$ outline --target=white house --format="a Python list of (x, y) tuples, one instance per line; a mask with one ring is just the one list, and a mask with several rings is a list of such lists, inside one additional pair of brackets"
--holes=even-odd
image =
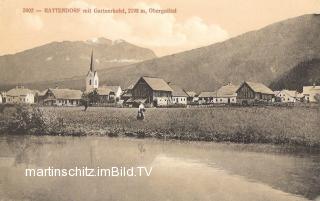
[(216, 91), (213, 101), (215, 103), (223, 104), (227, 104), (236, 103), (237, 92), (236, 94), (236, 92), (239, 87), (238, 85), (234, 85), (230, 83), (226, 85), (221, 87), (221, 88)]
[(201, 104), (205, 104), (214, 103), (214, 99), (216, 95), (216, 92), (201, 92), (198, 97), (199, 97), (199, 103)]
[(198, 102), (199, 100), (199, 98), (196, 92), (192, 91), (187, 91), (186, 93), (188, 94), (188, 98), (187, 99), (189, 103)]
[(276, 90), (275, 95), (280, 102), (289, 103), (291, 103), (300, 102), (303, 96), (303, 95), (296, 91), (292, 90), (280, 90), (282, 91), (277, 91)]
[(10, 103), (25, 104), (33, 104), (34, 102), (34, 93), (32, 90), (25, 88), (22, 86), (17, 86), (16, 88), (12, 89), (7, 92), (6, 93), (6, 103)]
[(187, 105), (187, 100), (188, 96), (186, 92), (181, 88), (177, 85), (172, 83), (169, 83), (169, 85), (172, 89), (173, 90), (172, 92), (172, 96), (171, 103), (174, 104), (178, 104)]
[(303, 93), (302, 93), (306, 102), (317, 102), (316, 98), (315, 97), (317, 94), (320, 95), (320, 86), (312, 85), (314, 86), (304, 86), (303, 89)]
[(44, 96), (41, 97), (41, 103), (42, 101), (44, 105), (57, 106), (76, 106), (80, 105), (80, 102), (82, 97), (82, 93), (80, 90), (64, 89), (57, 89), (59, 88), (54, 89), (48, 88), (50, 89), (47, 89), (44, 95)]
[(117, 101), (119, 101), (123, 92), (121, 87), (119, 86), (110, 86), (104, 85), (103, 87), (111, 90), (114, 94), (114, 99)]

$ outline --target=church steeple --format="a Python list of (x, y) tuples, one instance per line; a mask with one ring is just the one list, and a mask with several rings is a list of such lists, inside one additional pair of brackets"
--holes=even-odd
[(90, 66), (86, 79), (86, 91), (88, 92), (94, 90), (92, 89), (97, 89), (99, 86), (99, 81), (98, 74), (95, 70), (94, 66), (93, 51), (92, 49), (90, 62)]
[(94, 70), (93, 56), (93, 51), (92, 49), (91, 56), (90, 69), (91, 72), (94, 72), (95, 68)]

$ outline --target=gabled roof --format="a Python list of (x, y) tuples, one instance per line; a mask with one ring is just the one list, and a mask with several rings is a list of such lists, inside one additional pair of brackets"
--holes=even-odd
[(192, 91), (188, 91), (185, 93), (187, 93), (189, 97), (195, 97), (197, 95), (196, 92)]
[(188, 97), (188, 94), (181, 88), (177, 85), (172, 83), (171, 83), (168, 85), (172, 88), (173, 92), (172, 90), (172, 96), (177, 97)]
[(241, 86), (246, 83), (254, 92), (256, 92), (264, 94), (269, 94), (274, 95), (274, 92), (269, 88), (263, 84), (261, 83), (253, 82), (249, 82), (245, 81)]
[(229, 85), (222, 86), (216, 93), (216, 97), (233, 97), (237, 96), (236, 90), (237, 91), (239, 87), (238, 85), (227, 84)]
[(200, 98), (213, 97), (217, 96), (216, 95), (216, 92), (201, 92), (199, 95)]
[(293, 98), (301, 98), (304, 96), (296, 91), (292, 90), (288, 90), (284, 89), (286, 90), (278, 91), (279, 92), (275, 95), (277, 96), (281, 93), (284, 93)]
[(142, 79), (149, 85), (152, 90), (157, 91), (167, 91), (171, 92), (173, 91), (171, 87), (161, 78), (152, 77), (148, 77), (144, 76), (146, 77), (142, 77), (138, 80)]
[(74, 99), (72, 100), (81, 99), (82, 97), (82, 92), (80, 90), (64, 89), (55, 89), (49, 88), (47, 92), (51, 91), (56, 99)]
[(100, 95), (111, 95), (109, 94), (113, 92), (114, 94), (114, 91), (107, 87), (103, 86), (101, 88), (100, 86), (97, 90), (97, 93)]
[(25, 88), (14, 88), (10, 90), (5, 94), (8, 96), (25, 96), (29, 94), (33, 94), (34, 96), (34, 92), (32, 90)]

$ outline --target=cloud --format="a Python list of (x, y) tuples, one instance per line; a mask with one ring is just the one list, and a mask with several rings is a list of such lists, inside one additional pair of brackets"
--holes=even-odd
[(31, 14), (27, 14), (22, 17), (22, 18), (28, 28), (34, 29), (36, 30), (40, 30), (42, 29), (44, 24), (43, 23), (42, 18), (41, 20), (40, 16)]
[[(228, 33), (218, 25), (206, 23), (202, 18), (195, 16), (182, 20), (178, 20), (174, 14), (161, 14), (157, 13), (139, 14), (129, 14), (125, 15), (121, 14), (82, 13), (76, 14), (39, 14), (40, 16), (33, 14), (23, 14), (19, 13), (20, 21), (23, 25), (22, 27), (30, 32), (36, 30), (39, 32), (32, 32), (50, 41), (73, 40), (84, 40), (96, 37), (105, 37), (112, 40), (123, 39), (131, 43), (158, 51), (159, 55), (177, 52), (199, 47), (207, 45), (224, 40), (228, 38)], [(91, 8), (92, 10), (98, 6), (94, 5), (83, 0), (76, 0), (69, 3), (66, 7), (73, 8), (80, 8), (84, 9)], [(162, 9), (160, 5), (156, 3), (151, 3), (139, 2), (131, 7), (136, 8), (149, 10), (149, 8)]]

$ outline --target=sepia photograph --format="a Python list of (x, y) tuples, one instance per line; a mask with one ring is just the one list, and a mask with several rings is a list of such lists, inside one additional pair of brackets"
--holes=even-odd
[(0, 201), (320, 201), (320, 0), (101, 0), (0, 0)]

